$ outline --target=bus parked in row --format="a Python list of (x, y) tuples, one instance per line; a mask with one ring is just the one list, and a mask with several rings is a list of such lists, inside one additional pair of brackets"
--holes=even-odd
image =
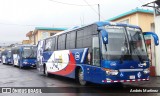
[(2, 51), (2, 63), (5, 64), (14, 64), (12, 63), (13, 59), (11, 54), (11, 50), (7, 49), (7, 50)]
[(158, 43), (158, 37), (155, 33), (151, 32), (142, 32), (141, 27), (127, 24), (108, 22), (97, 22), (92, 24), (74, 29), (61, 32), (54, 35), (43, 40), (39, 41), (38, 45), (37, 54), (37, 69), (42, 73), (47, 75), (54, 74), (58, 75), (77, 79), (81, 85), (85, 85), (89, 82), (97, 83), (102, 84), (118, 82), (128, 82), (141, 81), (145, 81), (149, 80), (149, 72), (150, 74), (149, 65), (149, 61), (145, 44), (144, 35), (153, 35), (156, 45), (160, 44)]
[(35, 67), (36, 65), (36, 53), (37, 47), (34, 45), (18, 45), (13, 48), (12, 49), (13, 62), (13, 66), (17, 66), (21, 68), (26, 67)]

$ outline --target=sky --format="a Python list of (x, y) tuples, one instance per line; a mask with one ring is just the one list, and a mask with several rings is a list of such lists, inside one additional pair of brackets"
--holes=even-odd
[(0, 0), (0, 45), (7, 45), (12, 43), (21, 42), (24, 40), (29, 39), (25, 36), (29, 31), (33, 31), (36, 27), (50, 27), (71, 28), (69, 27), (84, 25), (92, 23), (98, 21), (98, 4), (100, 4), (100, 7), (101, 21), (103, 21), (118, 15), (136, 8), (137, 7), (141, 8), (140, 7), (148, 0)]

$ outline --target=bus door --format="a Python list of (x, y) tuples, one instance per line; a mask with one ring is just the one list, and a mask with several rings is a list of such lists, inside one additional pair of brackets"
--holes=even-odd
[(2, 55), (2, 62), (3, 64), (6, 63), (6, 56), (4, 55)]
[(13, 54), (13, 59), (14, 65), (18, 66), (19, 59), (19, 55), (17, 54)]
[(42, 61), (43, 57), (43, 49), (44, 41), (42, 40), (40, 41), (39, 41), (37, 49), (37, 70), (38, 68), (39, 72), (43, 72), (44, 70)]
[(100, 53), (99, 40), (98, 35), (94, 35), (96, 36), (93, 36), (92, 41), (92, 64), (89, 70), (90, 70), (91, 81), (92, 80), (94, 82), (99, 82), (99, 81), (101, 77), (101, 74), (102, 70), (101, 72), (100, 61)]

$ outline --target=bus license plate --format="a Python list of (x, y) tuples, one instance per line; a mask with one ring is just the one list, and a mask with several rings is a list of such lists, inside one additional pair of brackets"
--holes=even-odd
[(135, 79), (135, 75), (132, 75), (128, 78), (131, 79)]

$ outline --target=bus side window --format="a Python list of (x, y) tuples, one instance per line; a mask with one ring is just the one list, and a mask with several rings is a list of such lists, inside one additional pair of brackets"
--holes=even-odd
[(66, 49), (70, 49), (70, 33), (67, 33), (66, 42)]
[(70, 49), (74, 49), (76, 44), (75, 43), (76, 36), (76, 32), (74, 31), (70, 33)]
[(66, 38), (66, 34), (64, 34), (62, 35), (62, 39), (61, 46), (63, 51), (66, 47), (65, 43), (66, 41), (65, 42)]
[(77, 34), (76, 47), (77, 48), (83, 48), (83, 42), (84, 34), (84, 30), (79, 30), (78, 29)]
[(55, 51), (55, 47), (56, 43), (55, 37), (54, 37), (50, 40), (52, 40), (51, 49), (53, 51)]
[(66, 34), (61, 34), (63, 35), (58, 36), (58, 50), (64, 50), (65, 48), (65, 40)]
[(99, 51), (100, 53), (99, 44), (99, 40), (98, 36), (94, 36), (92, 40), (92, 51), (93, 55), (92, 53), (93, 60), (92, 58), (93, 62), (92, 61), (93, 65), (98, 66), (100, 66), (100, 55)]
[(91, 36), (92, 30), (91, 31), (90, 27), (85, 27), (85, 28), (77, 31), (77, 37), (76, 44), (77, 44), (76, 48), (91, 48), (92, 42), (92, 34)]
[(57, 50), (60, 50), (61, 48), (60, 44), (61, 46), (60, 41), (61, 43), (61, 36), (58, 36), (57, 39), (58, 40), (57, 43)]
[(46, 42), (45, 45), (46, 43), (45, 47), (45, 51), (51, 51), (51, 49), (52, 39), (48, 38), (50, 39), (46, 39)]

